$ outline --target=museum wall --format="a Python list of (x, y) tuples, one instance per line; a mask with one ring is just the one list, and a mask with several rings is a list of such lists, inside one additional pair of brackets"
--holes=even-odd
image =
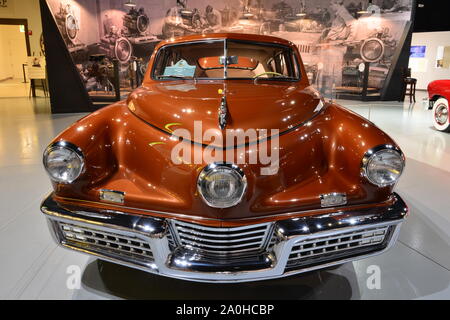
[[(433, 32), (413, 33), (412, 40), (412, 46), (425, 46), (425, 53), (423, 57), (410, 58), (410, 67), (412, 70), (412, 77), (417, 78), (417, 89), (421, 89), (426, 90), (429, 83), (434, 80), (443, 79), (450, 79), (450, 69), (446, 66), (438, 67), (437, 61), (439, 49), (442, 54), (442, 48), (444, 48), (444, 52), (449, 52), (450, 48), (450, 31), (446, 32)], [(448, 50), (445, 50), (446, 46)]]
[[(11, 66), (3, 59), (1, 59), (0, 64), (0, 81), (5, 80), (11, 77)], [(3, 57), (7, 55), (8, 53), (8, 49), (6, 46), (6, 42), (2, 40), (1, 29), (0, 31), (0, 56)]]
[[(368, 12), (369, 0), (234, 0), (224, 1), (202, 0), (133, 0), (137, 7), (132, 8), (125, 6), (126, 0), (46, 0), (57, 26), (88, 93), (92, 98), (100, 93), (114, 95), (114, 81), (107, 79), (100, 84), (98, 76), (92, 76), (92, 56), (97, 55), (106, 55), (105, 71), (111, 66), (111, 61), (117, 59), (120, 63), (120, 87), (122, 94), (133, 89), (130, 83), (130, 65), (138, 60), (145, 67), (156, 44), (162, 40), (181, 35), (214, 32), (237, 32), (272, 35), (288, 39), (297, 45), (302, 55), (310, 82), (328, 97), (336, 97), (336, 92), (356, 89), (361, 92), (363, 84), (363, 74), (361, 64), (368, 63), (369, 69), (368, 86), (372, 94), (380, 96), (386, 91), (387, 79), (391, 79), (411, 25), (411, 13), (413, 0), (374, 0)], [(207, 13), (207, 6), (212, 7), (212, 11)]]
[(0, 57), (3, 57), (0, 60), (0, 80), (10, 78), (23, 79), (22, 64), (27, 63), (27, 54), (26, 43), (24, 40), (24, 34), (20, 31), (20, 27), (17, 25), (0, 25)]
[(28, 19), (28, 28), (32, 31), (32, 35), (29, 36), (31, 52), (31, 54), (39, 55), (41, 51), (40, 41), (40, 37), (42, 33), (42, 27), (39, 4), (39, 0), (7, 0), (7, 7), (0, 7), (0, 18)]

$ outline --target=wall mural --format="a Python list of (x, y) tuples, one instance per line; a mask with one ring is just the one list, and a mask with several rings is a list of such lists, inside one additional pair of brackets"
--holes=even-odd
[(155, 46), (159, 41), (176, 36), (212, 32), (236, 32), (272, 35), (288, 39), (297, 45), (302, 55), (310, 81), (328, 97), (335, 92), (361, 93), (364, 63), (370, 63), (369, 82), (369, 92), (376, 95), (382, 89), (396, 51), (401, 49), (399, 41), (411, 16), (412, 0), (359, 0), (229, 0), (225, 1), (199, 0), (47, 0), (62, 36), (90, 95), (113, 93), (114, 87), (112, 80), (112, 59), (120, 61), (121, 91), (131, 90), (136, 80), (132, 69), (136, 60), (141, 61), (144, 69)]

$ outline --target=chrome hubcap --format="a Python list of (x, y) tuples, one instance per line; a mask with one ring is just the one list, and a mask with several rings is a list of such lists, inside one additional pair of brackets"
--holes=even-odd
[(449, 116), (448, 113), (448, 108), (446, 105), (442, 104), (440, 104), (440, 105), (436, 107), (435, 115), (435, 119), (436, 121), (439, 125), (443, 125), (447, 124)]

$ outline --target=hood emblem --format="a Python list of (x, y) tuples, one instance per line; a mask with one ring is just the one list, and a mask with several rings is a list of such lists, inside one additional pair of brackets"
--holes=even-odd
[(221, 100), (221, 103), (219, 107), (219, 114), (218, 116), (219, 126), (221, 130), (224, 130), (227, 124), (228, 112), (226, 97), (227, 96), (223, 96)]

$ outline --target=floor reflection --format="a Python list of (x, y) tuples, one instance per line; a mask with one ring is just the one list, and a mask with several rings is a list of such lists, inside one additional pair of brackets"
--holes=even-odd
[(85, 268), (82, 279), (83, 289), (91, 290), (98, 294), (126, 299), (211, 299), (215, 300), (244, 299), (329, 299), (358, 299), (359, 295), (355, 271), (345, 276), (335, 273), (332, 269), (316, 271), (280, 279), (236, 284), (220, 283), (216, 284), (193, 282), (163, 277), (100, 260), (94, 260)]

